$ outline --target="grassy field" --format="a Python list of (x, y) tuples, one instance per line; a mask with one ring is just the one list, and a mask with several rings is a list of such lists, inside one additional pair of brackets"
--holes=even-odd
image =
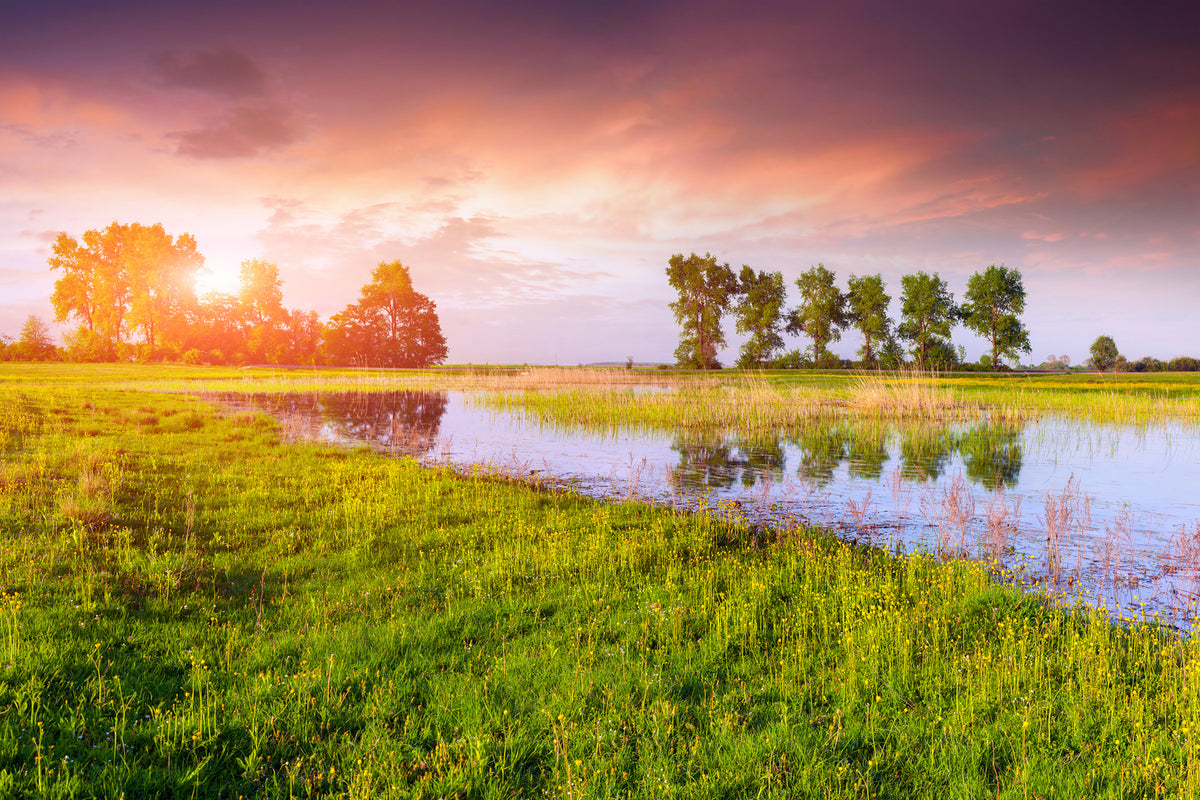
[[(1200, 790), (1200, 659), (1194, 644), (1146, 624), (1125, 628), (1013, 588), (983, 564), (885, 555), (800, 527), (768, 533), (747, 526), (733, 509), (715, 517), (592, 500), (488, 476), (437, 472), (368, 452), (283, 442), (275, 421), (256, 415), (222, 415), (202, 401), (155, 390), (288, 383), (386, 385), (397, 377), (144, 367), (4, 367), (0, 378), (0, 797), (210, 797), (1179, 797)], [(1083, 408), (1091, 388), (1043, 386), (1046, 397)], [(1176, 384), (1153, 383), (1131, 396), (1151, 399)], [(1194, 403), (1193, 383), (1178, 390)]]

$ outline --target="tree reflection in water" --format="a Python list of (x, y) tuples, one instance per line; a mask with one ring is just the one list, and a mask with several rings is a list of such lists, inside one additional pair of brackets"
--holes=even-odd
[(669, 471), (668, 481), (675, 490), (729, 489), (739, 482), (745, 487), (752, 487), (760, 478), (781, 481), (786, 463), (785, 446), (795, 447), (797, 476), (819, 489), (831, 484), (844, 463), (851, 478), (876, 481), (881, 478), (890, 459), (896, 458), (902, 479), (910, 481), (937, 481), (959, 456), (967, 479), (988, 489), (1016, 486), (1022, 465), (1021, 425), (986, 423), (964, 430), (941, 425), (922, 424), (899, 427), (842, 421), (816, 424), (781, 437), (737, 438), (715, 433), (677, 433), (671, 446), (679, 455), (678, 464)]
[(441, 421), (448, 405), (448, 397), (446, 392), (396, 391), (382, 392), (258, 394), (248, 398), (234, 395), (223, 398), (224, 402), (267, 412), (281, 419), (285, 425), (307, 425), (316, 428), (316, 435), (311, 437), (336, 441), (362, 443), (393, 454), (418, 457), (429, 453), (437, 444)]
[(990, 489), (1002, 486), (1008, 489), (1016, 488), (1023, 458), (1020, 436), (1022, 428), (1014, 426), (983, 425), (964, 434), (960, 440), (959, 449), (962, 457), (967, 478)]
[(748, 488), (753, 487), (760, 477), (782, 478), (784, 463), (784, 451), (778, 438), (751, 439), (741, 438), (728, 439), (720, 434), (677, 433), (671, 446), (679, 455), (679, 462), (667, 472), (667, 482), (675, 491), (722, 489), (729, 489), (737, 482)]

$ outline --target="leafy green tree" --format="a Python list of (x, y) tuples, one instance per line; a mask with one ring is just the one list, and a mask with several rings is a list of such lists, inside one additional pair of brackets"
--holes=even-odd
[(999, 366), (1003, 359), (1017, 359), (1019, 353), (1031, 353), (1028, 331), (1018, 318), (1024, 311), (1026, 297), (1020, 271), (993, 264), (981, 273), (976, 273), (969, 279), (961, 316), (966, 327), (988, 340), (992, 344), (991, 363), (993, 367)]
[(959, 310), (946, 284), (937, 273), (930, 275), (922, 271), (912, 275), (906, 275), (901, 278), (902, 296), (902, 319), (896, 331), (900, 338), (910, 343), (910, 351), (921, 368), (927, 368), (934, 363), (945, 363), (947, 352), (954, 352), (949, 340), (954, 323), (959, 319)]
[(671, 256), (666, 272), (670, 285), (679, 293), (679, 299), (669, 304), (682, 328), (680, 342), (675, 352), (678, 366), (703, 369), (720, 368), (716, 351), (726, 343), (721, 326), (721, 318), (728, 310), (739, 289), (737, 280), (728, 264), (718, 264), (716, 258), (707, 253), (702, 258), (694, 252), (686, 258), (681, 254)]
[(360, 299), (332, 317), (325, 331), (324, 347), (328, 360), (340, 364), (365, 364), (394, 367), (422, 367), (444, 362), (448, 353), (434, 302), (424, 295), (414, 290), (408, 268), (398, 261), (380, 263), (372, 273), (371, 281), (363, 287)]
[(840, 340), (842, 331), (849, 325), (846, 295), (836, 287), (834, 273), (819, 263), (801, 275), (796, 281), (800, 294), (800, 305), (791, 312), (786, 329), (788, 333), (807, 335), (812, 341), (813, 360), (818, 367), (830, 361), (827, 344)]
[(864, 364), (871, 365), (877, 363), (879, 346), (885, 344), (892, 336), (892, 322), (887, 313), (891, 298), (885, 291), (885, 284), (880, 274), (857, 277), (852, 274), (849, 279), (847, 297), (848, 316), (855, 328), (863, 335), (864, 343), (858, 352)]
[(1091, 360), (1093, 367), (1102, 373), (1116, 366), (1121, 356), (1113, 339), (1106, 335), (1100, 335), (1090, 347)]
[(751, 267), (744, 265), (739, 276), (739, 298), (736, 308), (736, 328), (738, 332), (751, 335), (741, 347), (737, 365), (742, 368), (762, 368), (784, 344), (781, 333), (786, 292), (781, 272), (768, 273), (764, 271), (755, 272)]

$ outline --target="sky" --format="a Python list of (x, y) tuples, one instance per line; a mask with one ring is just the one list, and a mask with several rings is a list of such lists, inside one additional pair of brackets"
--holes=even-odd
[[(415, 288), (435, 300), (453, 363), (671, 362), (679, 334), (665, 272), (671, 254), (711, 253), (724, 263), (782, 273), (796, 304), (795, 278), (818, 262), (833, 270), (844, 289), (849, 275), (882, 274), (898, 318), (901, 275), (936, 271), (961, 301), (970, 275), (998, 263), (1023, 275), (1033, 363), (1062, 354), (1081, 364), (1097, 335), (1110, 335), (1126, 357), (1200, 355), (1200, 6), (1181, 2), (884, 0), (805, 2), (442, 0), (436, 3), (297, 0), (7, 3), (0, 33), (0, 332), (15, 338), (30, 313), (52, 321), (50, 246), (59, 231), (75, 237), (115, 222), (162, 223), (169, 234), (192, 233), (208, 270), (200, 289), (235, 290), (239, 263), (257, 257), (278, 265), (286, 304), (328, 316), (356, 301), (375, 264), (399, 259), (410, 269)], [(961, 328), (953, 338), (973, 360), (989, 349), (987, 341)], [(832, 350), (850, 358), (862, 342), (849, 330)], [(732, 364), (740, 341), (729, 318), (723, 362)]]

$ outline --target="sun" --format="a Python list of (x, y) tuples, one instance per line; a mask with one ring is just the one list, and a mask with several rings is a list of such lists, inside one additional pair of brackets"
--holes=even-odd
[(199, 274), (195, 282), (195, 287), (197, 296), (203, 296), (211, 292), (216, 292), (234, 295), (238, 293), (240, 286), (240, 268), (221, 265), (206, 265), (205, 269)]

